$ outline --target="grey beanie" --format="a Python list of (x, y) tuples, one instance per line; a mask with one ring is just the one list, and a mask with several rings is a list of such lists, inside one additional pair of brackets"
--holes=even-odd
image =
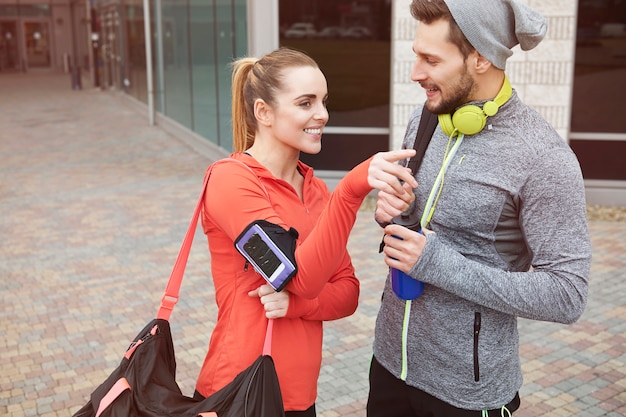
[(523, 51), (530, 50), (539, 44), (546, 34), (547, 26), (545, 18), (536, 11), (516, 0), (444, 0), (457, 24), (469, 42), (479, 53), (490, 61), (496, 67), (504, 70), (506, 61), (512, 54), (511, 48), (519, 44)]

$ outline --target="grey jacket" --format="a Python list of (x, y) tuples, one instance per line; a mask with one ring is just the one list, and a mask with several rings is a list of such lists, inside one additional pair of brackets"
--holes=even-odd
[[(577, 159), (567, 144), (539, 114), (524, 104), (515, 93), (499, 110), (481, 133), (465, 137), (445, 176), (445, 182), (429, 227), (435, 234), (429, 235), (422, 255), (408, 274), (426, 283), (423, 295), (412, 302), (408, 338), (408, 371), (406, 383), (460, 408), (474, 410), (499, 408), (511, 401), (522, 384), (517, 317), (562, 323), (573, 323), (581, 316), (586, 304), (591, 255), (583, 180)], [(399, 379), (401, 372), (401, 341), (405, 302), (394, 296), (388, 276), (375, 330), (374, 355), (381, 364)], [(415, 210), (421, 213), (441, 165), (448, 137), (437, 127), (418, 173)], [(404, 147), (412, 148), (421, 112), (420, 106), (411, 116), (404, 141)]]

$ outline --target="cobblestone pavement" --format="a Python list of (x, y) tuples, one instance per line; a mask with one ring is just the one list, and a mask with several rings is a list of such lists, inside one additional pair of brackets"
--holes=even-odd
[[(154, 315), (199, 194), (204, 171), (210, 158), (156, 126), (149, 126), (147, 116), (120, 94), (89, 89), (74, 91), (66, 74), (0, 75), (0, 263), (2, 294), (0, 310), (0, 416), (70, 416), (86, 402), (90, 393), (116, 367), (130, 340)], [(588, 307), (579, 322), (570, 326), (522, 320), (519, 325), (525, 382), (521, 393), (523, 403), (517, 417), (554, 416), (626, 416), (626, 222), (594, 221), (590, 223), (594, 254)], [(361, 304), (354, 316), (326, 324), (323, 368), (319, 382), (318, 413), (319, 417), (363, 417), (368, 387), (367, 372), (371, 354), (372, 336), (385, 270), (377, 251), (380, 233), (368, 210), (361, 211), (348, 246), (362, 284)], [(177, 379), (184, 393), (191, 395), (215, 317), (206, 241), (200, 231), (192, 248), (180, 300), (171, 318), (178, 361)]]

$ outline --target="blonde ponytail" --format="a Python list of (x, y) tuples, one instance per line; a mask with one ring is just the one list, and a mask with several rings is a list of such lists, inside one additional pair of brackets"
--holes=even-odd
[[(245, 96), (246, 87), (253, 66), (256, 61), (256, 58), (242, 58), (234, 62), (233, 66), (232, 83), (232, 118), (233, 140), (233, 148), (235, 152), (242, 152), (249, 148), (252, 144), (254, 139), (254, 129), (251, 133), (250, 130), (256, 128), (256, 124), (254, 121), (250, 127), (250, 117), (254, 120), (253, 108), (248, 108)], [(248, 114), (252, 109), (252, 115)], [(248, 139), (250, 135), (253, 139)]]

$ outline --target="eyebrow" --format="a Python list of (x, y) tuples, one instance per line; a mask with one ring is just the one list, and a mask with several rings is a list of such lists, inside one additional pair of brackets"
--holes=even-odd
[[(316, 94), (312, 94), (303, 94), (293, 99), (296, 101), (305, 98), (314, 99), (318, 97)], [(328, 98), (328, 94), (327, 93), (324, 97), (324, 98)]]
[(315, 94), (302, 94), (294, 99), (294, 100), (298, 100), (304, 98), (315, 98), (318, 96)]
[(436, 59), (441, 60), (441, 56), (435, 53), (429, 52), (428, 51), (418, 52), (413, 49), (412, 49), (414, 54), (419, 57), (432, 58)]

